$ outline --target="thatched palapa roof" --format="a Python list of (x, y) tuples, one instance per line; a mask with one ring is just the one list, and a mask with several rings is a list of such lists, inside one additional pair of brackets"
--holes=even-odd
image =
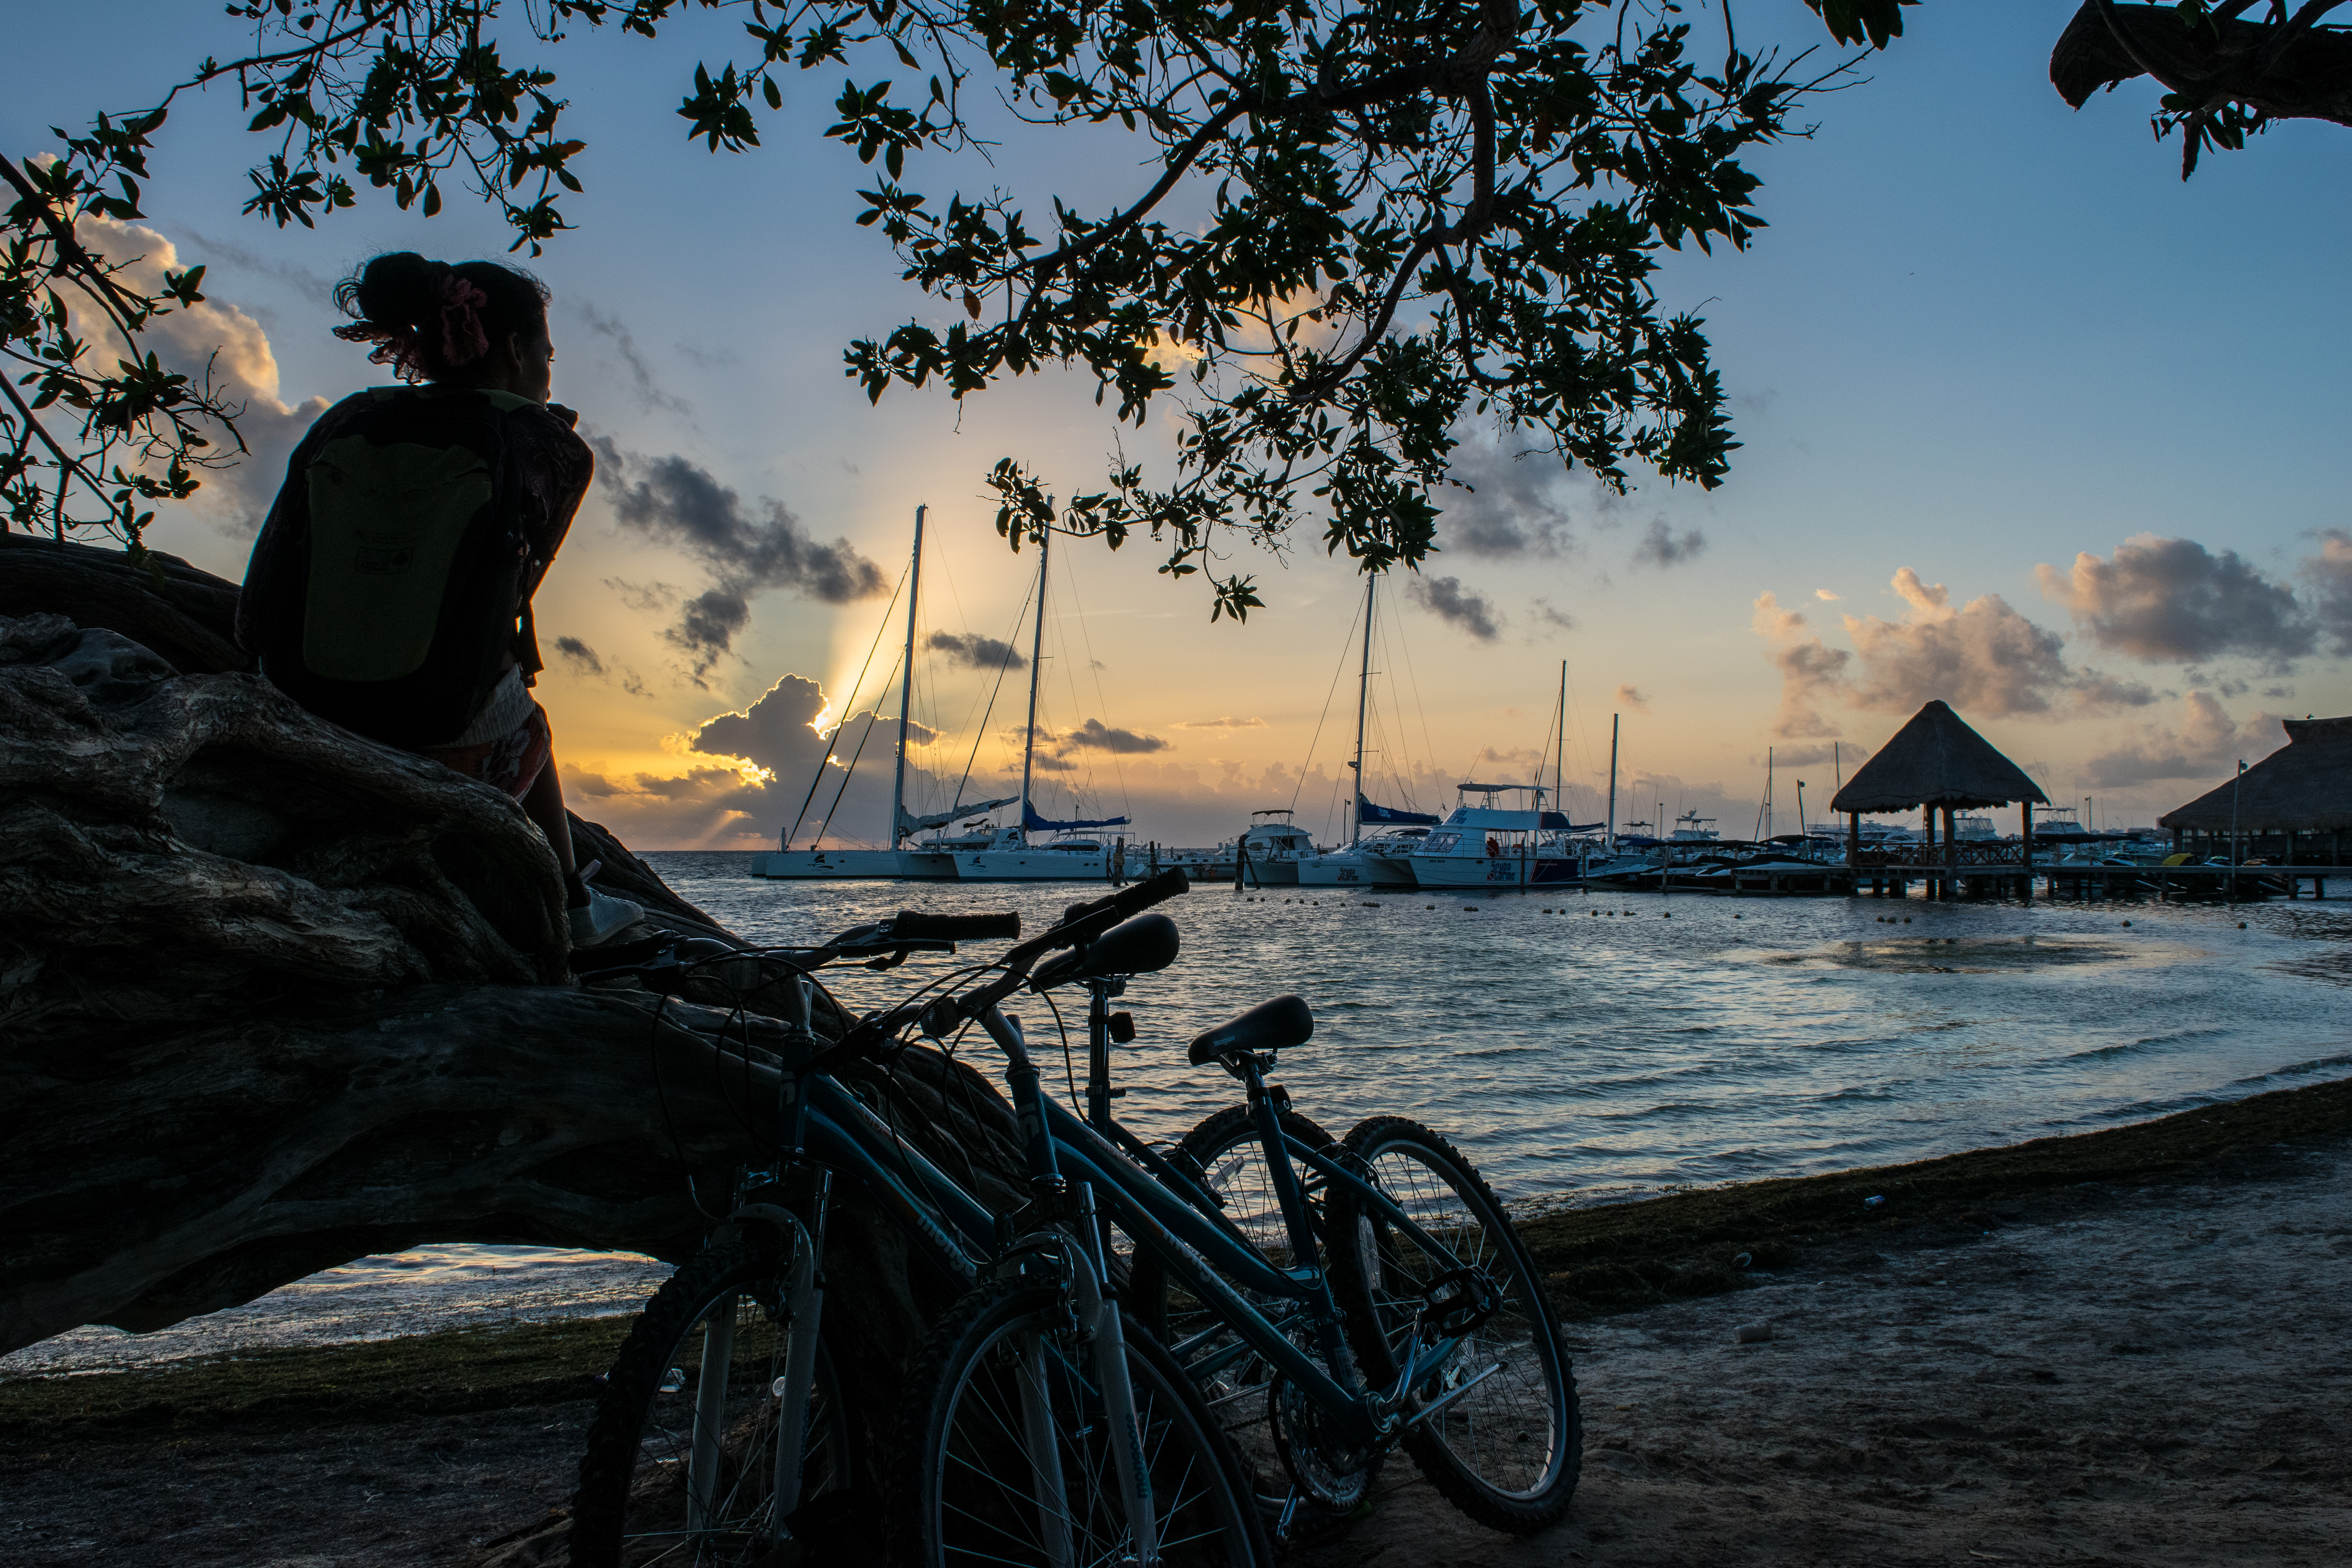
[(1831, 803), (1833, 812), (1872, 814), (1911, 810), (1925, 805), (1969, 809), (2022, 801), (2047, 804), (2047, 796), (2026, 774), (1939, 700), (1931, 700), (1844, 784)]
[(2231, 832), (2233, 795), (2237, 832), (2352, 829), (2352, 717), (2283, 721), (2289, 743), (2231, 780), (2158, 820), (2164, 828), (2223, 833)]

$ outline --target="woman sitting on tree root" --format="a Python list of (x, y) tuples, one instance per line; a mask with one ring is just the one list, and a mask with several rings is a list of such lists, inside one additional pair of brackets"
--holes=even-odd
[(236, 633), (268, 679), (312, 711), (368, 737), (418, 752), (513, 796), (545, 835), (563, 872), (574, 945), (601, 944), (643, 915), (638, 905), (594, 891), (575, 859), (546, 713), (529, 692), (541, 668), (530, 601), (561, 544), (593, 474), (591, 449), (573, 431), (577, 415), (550, 404), (551, 353), (544, 287), (522, 272), (486, 260), (450, 265), (404, 252), (378, 256), (336, 289), (336, 303), (355, 320), (336, 335), (376, 344), (371, 361), (390, 366), (404, 385), (371, 387), (341, 402), (320, 417), (292, 455), (285, 481), (256, 544), (239, 601)]

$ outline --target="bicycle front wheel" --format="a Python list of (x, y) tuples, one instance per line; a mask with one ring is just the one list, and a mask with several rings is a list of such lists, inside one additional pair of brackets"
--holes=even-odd
[[(911, 1367), (891, 1462), (890, 1561), (900, 1568), (980, 1568), (981, 1564), (1090, 1568), (1129, 1562), (1136, 1557), (1091, 1351), (1070, 1327), (1063, 1296), (1048, 1288), (994, 1288), (969, 1295), (942, 1322)], [(1129, 1321), (1124, 1339), (1161, 1562), (1174, 1568), (1253, 1568), (1272, 1559), (1239, 1469), (1198, 1394), (1158, 1342)]]
[[(777, 1386), (784, 1374), (792, 1329), (782, 1319), (783, 1261), (771, 1246), (735, 1242), (708, 1250), (679, 1269), (649, 1302), (613, 1365), (591, 1429), (573, 1506), (571, 1561), (580, 1568), (641, 1568), (646, 1564), (731, 1568), (756, 1563), (775, 1552), (780, 1526), (775, 1509), (776, 1447), (784, 1415)], [(803, 1419), (800, 1504), (848, 1486), (848, 1435), (829, 1359), (821, 1342)], [(695, 1462), (697, 1426), (705, 1431), (701, 1465)]]
[(1557, 1318), (1539, 1277), (1502, 1206), (1472, 1165), (1442, 1136), (1408, 1119), (1383, 1116), (1361, 1122), (1344, 1142), (1358, 1168), (1440, 1251), (1433, 1252), (1344, 1183), (1331, 1183), (1328, 1204), (1331, 1280), (1366, 1379), (1376, 1389), (1392, 1386), (1412, 1347), (1429, 1289), (1444, 1274), (1464, 1266), (1480, 1270), (1501, 1300), (1499, 1310), (1454, 1342), (1451, 1353), (1412, 1389), (1415, 1411), (1448, 1401), (1408, 1429), (1402, 1446), (1435, 1488), (1467, 1515), (1494, 1528), (1524, 1533), (1549, 1525), (1567, 1511), (1580, 1471), (1581, 1430), (1576, 1394)]

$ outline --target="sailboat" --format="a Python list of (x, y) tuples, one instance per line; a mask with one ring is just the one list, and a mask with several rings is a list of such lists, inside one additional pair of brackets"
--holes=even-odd
[[(1349, 764), (1356, 782), (1349, 846), (1335, 851), (1295, 858), (1295, 878), (1301, 886), (1411, 889), (1416, 885), (1409, 857), (1438, 819), (1433, 816), (1393, 809), (1370, 802), (1364, 792), (1363, 760), (1377, 574), (1367, 574), (1362, 664), (1360, 672), (1359, 716), (1354, 759)], [(1383, 829), (1368, 837), (1364, 830), (1369, 825)]]
[[(1042, 647), (1051, 530), (1040, 545), (1027, 723), (1025, 727), (1019, 825), (998, 827), (984, 843), (955, 850), (952, 858), (959, 880), (1108, 880), (1123, 868), (1125, 839), (1108, 847), (1099, 838), (1071, 836), (1129, 825), (1129, 817), (1057, 822), (1044, 818), (1035, 810), (1032, 796), (1039, 684), (1044, 662)], [(1031, 834), (1052, 835), (1043, 843), (1032, 843)]]
[(793, 850), (789, 829), (778, 851), (753, 856), (751, 875), (779, 879), (955, 879), (957, 873), (953, 854), (933, 845), (909, 849), (904, 844), (913, 834), (1012, 804), (1012, 798), (975, 803), (929, 816), (910, 816), (905, 804), (908, 731), (924, 524), (928, 508), (917, 507), (908, 585), (907, 624), (892, 801), (893, 847), (885, 849), (811, 847)]

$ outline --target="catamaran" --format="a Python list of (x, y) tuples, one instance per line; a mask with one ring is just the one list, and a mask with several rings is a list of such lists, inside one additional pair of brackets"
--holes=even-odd
[[(1349, 843), (1344, 848), (1297, 858), (1289, 867), (1296, 881), (1303, 886), (1410, 889), (1416, 885), (1410, 858), (1438, 820), (1437, 816), (1387, 807), (1369, 801), (1365, 794), (1363, 765), (1377, 574), (1367, 574), (1362, 662), (1360, 673), (1359, 715), (1354, 758), (1349, 764), (1356, 783)], [(1383, 830), (1367, 837), (1367, 826)]]
[[(1129, 816), (1061, 822), (1042, 818), (1033, 802), (1034, 757), (1051, 533), (1049, 529), (1040, 545), (1027, 721), (1025, 725), (1019, 825), (1000, 827), (980, 847), (956, 850), (952, 856), (958, 879), (975, 881), (1027, 880), (1106, 880), (1120, 878), (1128, 868), (1125, 838), (1108, 845), (1097, 837), (1071, 836), (1128, 826)], [(1032, 842), (1031, 834), (1053, 835), (1043, 843)]]
[[(893, 844), (888, 849), (825, 847), (820, 844), (824, 831), (821, 826), (808, 848), (794, 850), (791, 842), (799, 823), (784, 832), (779, 851), (753, 855), (750, 869), (752, 876), (783, 879), (956, 879), (957, 868), (952, 851), (940, 844), (908, 848), (905, 842), (916, 833), (982, 814), (1012, 803), (1013, 797), (962, 805), (948, 812), (919, 817), (909, 815), (905, 805), (909, 712), (911, 705), (923, 534), (927, 507), (918, 506), (908, 587), (908, 609), (892, 802)], [(829, 741), (825, 763), (833, 759)]]

